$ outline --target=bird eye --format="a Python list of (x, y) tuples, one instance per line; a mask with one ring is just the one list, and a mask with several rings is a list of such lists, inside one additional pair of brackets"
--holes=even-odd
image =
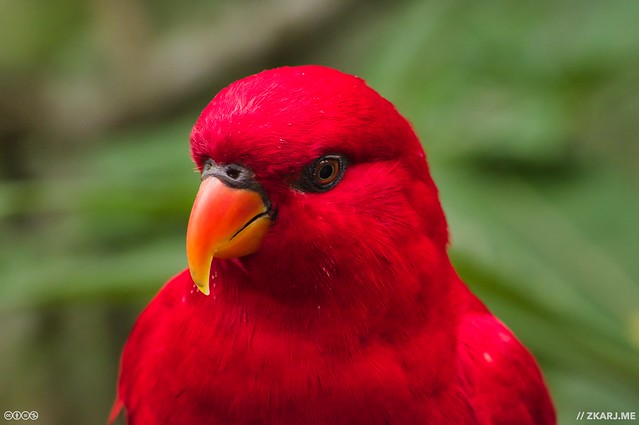
[(336, 180), (339, 174), (340, 169), (340, 165), (338, 160), (334, 158), (330, 158), (326, 159), (322, 159), (316, 166), (314, 170), (313, 179), (314, 183), (321, 186), (329, 185)]
[(345, 158), (340, 155), (327, 155), (317, 159), (309, 166), (304, 170), (303, 179), (300, 186), (303, 190), (311, 192), (323, 192), (331, 189), (339, 183), (344, 174), (346, 163)]

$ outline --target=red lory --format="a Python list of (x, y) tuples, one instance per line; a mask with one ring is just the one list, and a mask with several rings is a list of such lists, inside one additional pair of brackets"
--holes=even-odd
[(410, 124), (392, 105), (360, 79), (320, 65), (271, 69), (233, 83), (215, 96), (195, 123), (190, 139), (191, 155), (202, 177), (185, 236), (188, 268), (170, 280), (140, 316), (123, 351), (117, 398), (112, 417), (123, 408), (129, 425), (272, 425), (555, 424), (555, 411), (535, 359), (507, 328), (468, 290), (453, 268), (447, 254), (448, 234), (446, 219), (420, 143)]

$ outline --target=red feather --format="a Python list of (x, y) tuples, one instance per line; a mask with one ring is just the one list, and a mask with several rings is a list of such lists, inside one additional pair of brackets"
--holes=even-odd
[[(123, 405), (130, 425), (183, 424), (333, 424), (555, 424), (555, 412), (535, 360), (507, 328), (492, 315), (458, 278), (447, 257), (447, 226), (435, 186), (429, 173), (423, 150), (409, 123), (386, 101), (360, 79), (324, 67), (306, 66), (269, 70), (236, 82), (219, 93), (197, 120), (191, 136), (192, 155), (200, 170), (209, 157), (217, 163), (238, 163), (250, 168), (279, 214), (256, 254), (229, 260), (213, 259), (209, 297), (198, 292), (187, 270), (171, 279), (141, 315), (123, 351), (117, 405)], [(318, 157), (330, 153), (344, 154), (349, 163), (343, 181), (326, 193), (304, 193), (293, 186), (303, 167)]]

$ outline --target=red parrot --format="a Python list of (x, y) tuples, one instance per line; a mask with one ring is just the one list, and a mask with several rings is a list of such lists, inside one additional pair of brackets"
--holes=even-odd
[(453, 268), (447, 254), (448, 235), (446, 219), (419, 140), (409, 124), (392, 105), (360, 79), (320, 65), (271, 69), (238, 81), (223, 89), (207, 106), (195, 124), (190, 137), (191, 154), (201, 174), (201, 184), (193, 206), (187, 232), (188, 268), (170, 280), (140, 316), (122, 354), (118, 393), (111, 419), (124, 407), (129, 425), (267, 425), (556, 424), (555, 411), (535, 359), (504, 325), (468, 290)]

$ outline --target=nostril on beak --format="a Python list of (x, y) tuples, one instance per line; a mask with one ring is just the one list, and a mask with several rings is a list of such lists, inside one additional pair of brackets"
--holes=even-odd
[(225, 168), (225, 172), (228, 177), (234, 180), (237, 180), (241, 175), (241, 170), (236, 167), (232, 165), (230, 165)]

